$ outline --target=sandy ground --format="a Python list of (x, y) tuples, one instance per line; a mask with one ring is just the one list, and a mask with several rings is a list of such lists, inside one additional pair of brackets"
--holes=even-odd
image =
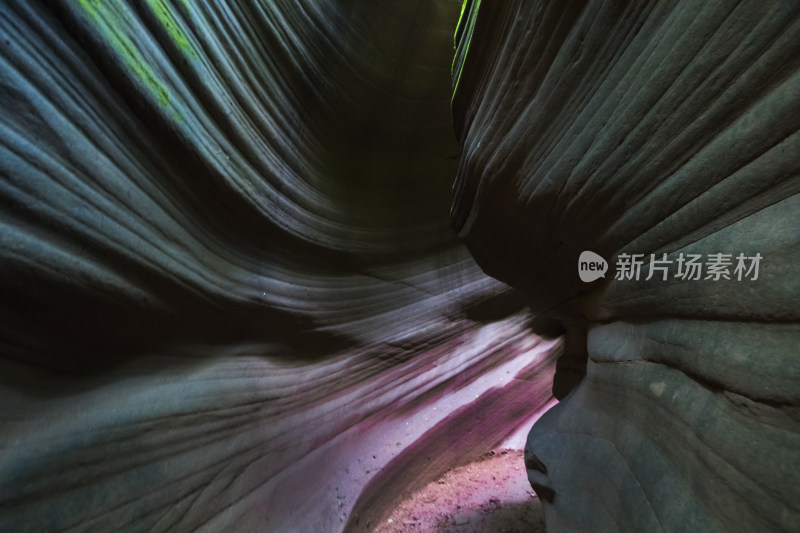
[(431, 483), (402, 502), (390, 517), (372, 531), (376, 533), (433, 533), (536, 533), (545, 532), (544, 516), (540, 503), (531, 489), (526, 475), (522, 450), (505, 449), (488, 452), (471, 464), (450, 470), (440, 479)]

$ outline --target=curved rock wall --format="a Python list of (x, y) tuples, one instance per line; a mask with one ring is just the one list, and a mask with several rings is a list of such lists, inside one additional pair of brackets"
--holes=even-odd
[[(560, 362), (553, 389), (565, 399), (533, 426), (526, 451), (529, 478), (545, 504), (549, 531), (797, 531), (800, 526), (800, 230), (800, 4), (796, 2), (486, 2), (470, 1), (457, 31), (453, 110), (463, 150), (452, 216), (454, 227), (486, 272), (522, 290), (535, 311), (544, 313), (568, 328), (564, 360)], [(605, 278), (585, 284), (577, 274), (581, 252), (593, 251), (610, 262)], [(619, 274), (632, 254), (642, 254), (641, 278)], [(703, 273), (686, 275), (690, 255), (698, 255)], [(737, 271), (741, 253), (747, 269)], [(759, 254), (759, 269), (748, 271)]]
[[(549, 401), (554, 345), (531, 334), (525, 303), (505, 286), (485, 276), (451, 233), (447, 211), (459, 156), (449, 111), (452, 38), (460, 7), (455, 1), (221, 2), (126, 1), (0, 1), (0, 500), (0, 531), (127, 530), (338, 531), (352, 512), (351, 529), (368, 528), (403, 490), (501, 442)], [(416, 452), (433, 445), (433, 459)], [(484, 418), (478, 433), (472, 414)]]

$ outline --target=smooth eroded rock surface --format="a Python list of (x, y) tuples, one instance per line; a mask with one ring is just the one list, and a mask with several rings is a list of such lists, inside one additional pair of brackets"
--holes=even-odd
[[(460, 150), (453, 133), (449, 105), (454, 31), (461, 5), (450, 1), (225, 2), (175, 1), (0, 1), (0, 454), (0, 531), (340, 531), (359, 499), (388, 510), (404, 488), (398, 474), (435, 477), (468, 457), (459, 453), (495, 447), (548, 403), (556, 344), (532, 335), (524, 300), (480, 271), (448, 226), (449, 203)], [(428, 459), (414, 451), (427, 442), (450, 442)], [(363, 491), (368, 486), (384, 487), (378, 498)]]
[[(544, 312), (568, 329), (564, 356), (556, 373), (554, 392), (565, 399), (533, 426), (528, 443), (529, 478), (544, 500), (549, 531), (797, 531), (800, 526), (800, 229), (800, 8), (796, 2), (473, 2), (462, 18), (454, 68), (453, 110), (463, 150), (452, 215), (454, 227), (486, 272), (522, 290), (535, 312)], [(578, 256), (588, 249), (609, 261), (606, 277), (586, 284), (577, 277)], [(642, 254), (641, 278), (617, 276), (625, 254)], [(691, 255), (699, 255), (703, 274), (679, 277), (678, 268)], [(725, 276), (714, 274), (715, 258), (725, 264)], [(748, 270), (759, 254), (759, 271)], [(747, 269), (738, 270), (740, 253)]]

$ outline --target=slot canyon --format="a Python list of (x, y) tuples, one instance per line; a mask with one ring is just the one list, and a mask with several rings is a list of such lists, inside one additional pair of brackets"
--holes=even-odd
[(433, 482), (446, 492), (460, 488), (451, 476), (484, 457), (523, 477), (528, 502), (541, 510), (548, 532), (799, 532), (800, 522), (800, 3), (795, 0), (557, 1), (511, 0), (1, 0), (0, 5), (0, 532), (223, 531), (243, 532), (504, 531), (459, 518), (432, 526), (398, 519), (396, 508)]

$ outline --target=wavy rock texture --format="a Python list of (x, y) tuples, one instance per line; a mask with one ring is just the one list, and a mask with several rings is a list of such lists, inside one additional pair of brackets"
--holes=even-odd
[(402, 492), (508, 437), (548, 402), (557, 344), (532, 335), (523, 299), (481, 272), (449, 228), (448, 207), (459, 155), (449, 111), (452, 38), (460, 6), (453, 2), (192, 2), (18, 1), (0, 2), (0, 421), (0, 531), (135, 530), (332, 531), (369, 528)]
[[(800, 195), (800, 5), (796, 2), (471, 2), (459, 26), (453, 104), (458, 136), (464, 145), (452, 218), (455, 227), (485, 271), (522, 290), (536, 312), (545, 312), (568, 328), (564, 358), (556, 374), (557, 395), (567, 397), (532, 427), (527, 450), (528, 477), (544, 501), (549, 531), (800, 531)], [(732, 254), (731, 279), (676, 280), (679, 254)], [(607, 278), (587, 284), (577, 277), (578, 255), (588, 249), (610, 261)], [(645, 254), (641, 280), (614, 279), (621, 253)], [(733, 273), (737, 254), (762, 255), (758, 278), (738, 281)], [(651, 255), (673, 261), (665, 281), (661, 272), (645, 282)]]

